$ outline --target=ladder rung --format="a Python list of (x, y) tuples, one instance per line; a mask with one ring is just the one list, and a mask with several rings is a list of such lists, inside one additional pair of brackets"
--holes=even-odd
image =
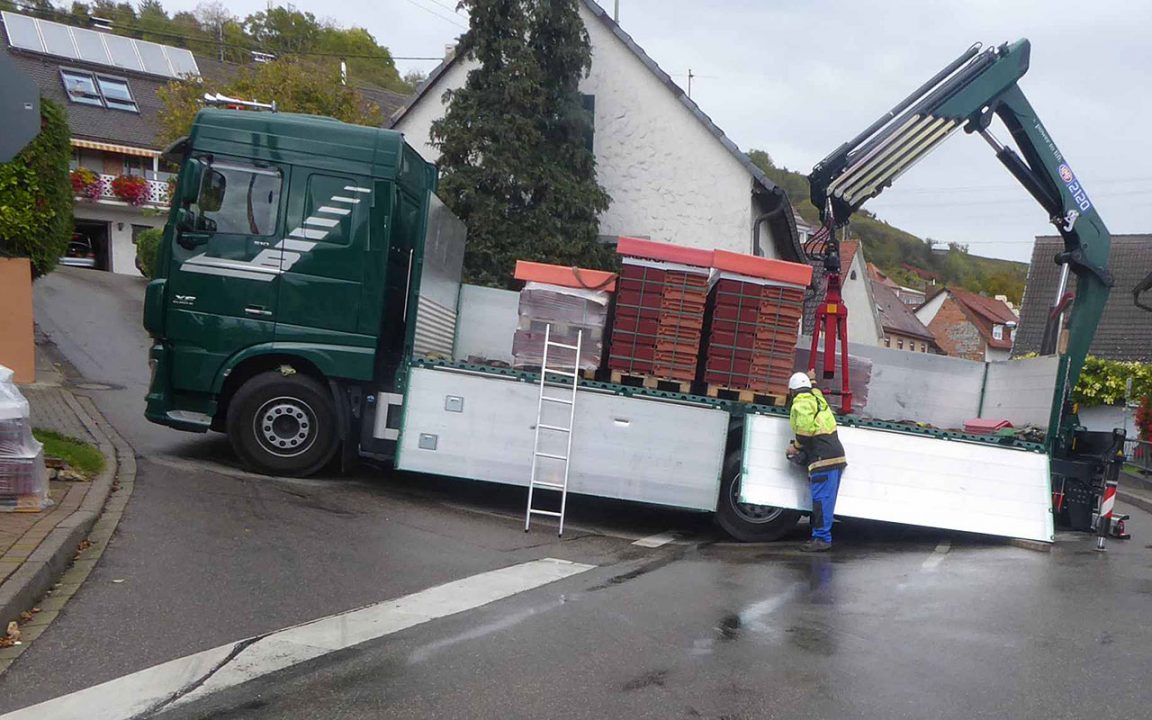
[(550, 368), (544, 368), (543, 371), (546, 374), (559, 375), (565, 377), (578, 377), (578, 372), (566, 369), (562, 370)]
[(564, 461), (568, 460), (567, 456), (541, 452), (536, 452), (535, 454), (537, 457), (541, 457)]
[(561, 432), (570, 433), (572, 429), (568, 428), (543, 424), (538, 424), (538, 428), (542, 429)]
[(535, 509), (529, 509), (529, 513), (533, 514), (537, 514), (544, 515), (552, 517), (559, 517), (562, 515), (558, 512)]
[(533, 487), (540, 487), (557, 490), (565, 490), (565, 485), (558, 483), (551, 482), (545, 481), (533, 481), (532, 483)]
[(541, 399), (545, 401), (549, 401), (568, 405), (572, 405), (573, 401), (569, 399), (553, 397), (544, 395), (541, 395)]
[(549, 341), (546, 345), (553, 347), (571, 350), (576, 351), (580, 349), (578, 346), (569, 344), (559, 343), (553, 341)]

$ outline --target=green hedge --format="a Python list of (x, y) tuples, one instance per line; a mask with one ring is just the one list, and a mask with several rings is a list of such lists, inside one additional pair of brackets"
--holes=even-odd
[(162, 228), (154, 228), (140, 232), (137, 238), (136, 251), (137, 264), (141, 272), (148, 278), (155, 278), (155, 265), (159, 248), (163, 233)]
[(1126, 384), (1129, 377), (1133, 379), (1131, 398), (1136, 399), (1152, 396), (1152, 364), (1148, 364), (1105, 360), (1090, 356), (1086, 360), (1073, 396), (1075, 401), (1086, 407), (1102, 405), (1114, 405), (1123, 403), (1126, 395)]
[(0, 164), (0, 255), (11, 257), (29, 257), (36, 278), (52, 271), (66, 250), (73, 231), (72, 205), (73, 197), (69, 174), (69, 160), (71, 156), (70, 135), (66, 114), (62, 107), (46, 99), (41, 99), (41, 129), (39, 135), (11, 162)]

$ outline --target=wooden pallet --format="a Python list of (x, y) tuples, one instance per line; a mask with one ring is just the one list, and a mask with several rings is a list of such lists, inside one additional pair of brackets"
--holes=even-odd
[(690, 395), (692, 382), (657, 377), (657, 376), (626, 373), (618, 370), (612, 370), (611, 375), (612, 383), (620, 385), (639, 386), (647, 389), (677, 392)]
[(707, 388), (707, 395), (712, 398), (734, 400), (746, 403), (783, 407), (787, 405), (788, 396), (769, 393), (743, 388), (735, 388), (709, 384)]

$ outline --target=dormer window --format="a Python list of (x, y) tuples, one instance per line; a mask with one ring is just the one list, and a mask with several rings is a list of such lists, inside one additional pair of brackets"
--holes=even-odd
[(1004, 336), (1004, 326), (999, 324), (995, 324), (992, 329), (992, 333), (993, 339), (999, 341), (1003, 340)]

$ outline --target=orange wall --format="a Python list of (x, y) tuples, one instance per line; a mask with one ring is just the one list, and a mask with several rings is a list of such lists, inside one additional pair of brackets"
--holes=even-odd
[(16, 383), (30, 383), (35, 381), (35, 363), (31, 271), (29, 259), (24, 258), (0, 258), (0, 308), (4, 308), (0, 315), (0, 363), (14, 370)]

